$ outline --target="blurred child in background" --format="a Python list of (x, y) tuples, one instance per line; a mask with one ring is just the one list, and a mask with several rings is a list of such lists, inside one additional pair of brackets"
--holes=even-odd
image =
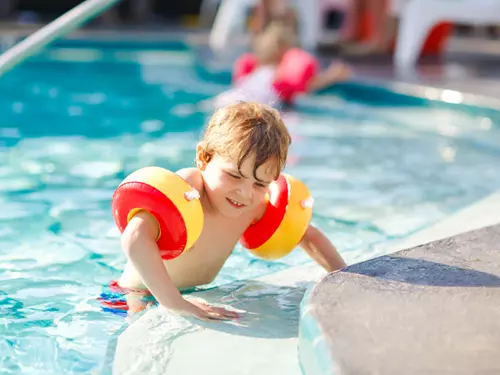
[[(334, 62), (324, 70), (320, 70), (319, 63), (311, 56), (297, 48), (296, 35), (293, 29), (287, 24), (281, 21), (272, 21), (261, 33), (255, 36), (252, 45), (252, 60), (247, 64), (237, 65), (233, 74), (233, 87), (215, 98), (215, 106), (219, 107), (240, 101), (252, 101), (276, 106), (285, 103), (292, 104), (298, 94), (314, 92), (338, 82), (346, 80), (350, 75), (350, 69), (344, 64), (340, 62)], [(300, 85), (290, 83), (298, 80), (296, 74), (304, 74), (300, 79)], [(288, 56), (296, 61), (285, 61)], [(288, 67), (283, 68), (284, 62)], [(301, 67), (304, 63), (308, 66)]]

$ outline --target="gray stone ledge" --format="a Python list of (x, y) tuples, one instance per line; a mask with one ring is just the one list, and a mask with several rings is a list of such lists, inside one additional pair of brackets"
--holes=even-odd
[[(304, 374), (406, 374), (500, 374), (500, 250), (500, 225), (495, 225), (449, 237), (350, 266), (341, 271), (330, 274), (312, 289), (303, 303), (301, 326), (317, 327), (318, 338), (302, 329), (299, 341), (299, 351), (308, 351), (309, 358), (301, 357)], [(321, 347), (321, 350), (310, 350), (313, 346)], [(312, 352), (319, 358), (310, 358)]]

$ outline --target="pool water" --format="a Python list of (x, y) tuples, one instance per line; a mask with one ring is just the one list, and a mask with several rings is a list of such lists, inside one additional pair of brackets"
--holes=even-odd
[[(119, 276), (125, 262), (110, 210), (110, 200), (115, 188), (128, 173), (147, 165), (158, 165), (173, 170), (193, 164), (195, 144), (210, 113), (195, 104), (225, 89), (226, 81), (207, 80), (199, 71), (199, 62), (193, 52), (178, 44), (140, 50), (137, 46), (67, 43), (49, 49), (0, 79), (0, 205), (0, 374), (72, 374), (96, 371), (104, 357), (108, 340), (124, 323), (123, 315), (104, 310), (97, 298), (103, 293), (110, 293), (107, 284)], [(348, 91), (327, 93), (284, 115), (293, 137), (287, 170), (308, 184), (316, 200), (313, 220), (332, 240), (350, 264), (381, 254), (384, 242), (406, 236), (437, 221), (500, 188), (497, 166), (500, 161), (500, 114), (490, 110), (454, 108), (430, 103), (407, 105), (365, 95), (357, 97)], [(275, 263), (258, 260), (237, 246), (217, 279), (209, 287), (270, 273), (310, 261), (298, 250)]]

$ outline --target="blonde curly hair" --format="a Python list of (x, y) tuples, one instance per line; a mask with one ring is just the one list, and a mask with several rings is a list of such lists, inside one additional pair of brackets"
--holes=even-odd
[(278, 178), (285, 166), (289, 147), (291, 143), (291, 137), (286, 126), (282, 120), (278, 111), (270, 106), (264, 104), (251, 102), (242, 102), (233, 104), (217, 109), (211, 118), (199, 144), (196, 163), (208, 163), (215, 154), (236, 160), (239, 169), (247, 157), (255, 155), (254, 176), (260, 166), (270, 160), (276, 160), (276, 167), (275, 178)]

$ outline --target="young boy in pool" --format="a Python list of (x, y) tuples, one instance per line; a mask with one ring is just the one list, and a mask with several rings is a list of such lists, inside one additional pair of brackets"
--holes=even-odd
[[(143, 289), (147, 288), (160, 304), (183, 315), (194, 316), (203, 320), (216, 320), (233, 319), (238, 316), (235, 312), (184, 299), (179, 290), (209, 283), (213, 281), (232, 252), (235, 246), (247, 228), (264, 214), (267, 205), (266, 196), (270, 183), (276, 179), (284, 168), (291, 139), (288, 131), (277, 111), (263, 104), (243, 102), (221, 108), (213, 114), (203, 137), (196, 150), (196, 167), (182, 169), (176, 172), (200, 193), (200, 200), (204, 213), (204, 224), (201, 235), (194, 245), (177, 258), (163, 261), (156, 243), (158, 235), (158, 223), (148, 212), (140, 211), (130, 220), (122, 235), (122, 247), (129, 261), (118, 284), (123, 288)], [(299, 244), (314, 260), (330, 272), (344, 267), (345, 263), (331, 242), (316, 227), (310, 226)]]
[[(250, 73), (234, 82), (232, 88), (220, 94), (213, 100), (213, 104), (216, 108), (241, 101), (254, 101), (275, 106), (282, 103), (283, 99), (274, 84), (280, 64), (286, 53), (296, 46), (296, 37), (292, 28), (281, 22), (274, 21), (262, 33), (256, 36), (253, 45), (253, 52), (257, 61), (257, 67)], [(341, 62), (334, 62), (323, 71), (318, 72), (307, 81), (305, 92), (313, 92), (329, 86), (337, 82), (346, 80), (351, 74), (349, 68)], [(286, 100), (292, 103), (297, 93)]]

